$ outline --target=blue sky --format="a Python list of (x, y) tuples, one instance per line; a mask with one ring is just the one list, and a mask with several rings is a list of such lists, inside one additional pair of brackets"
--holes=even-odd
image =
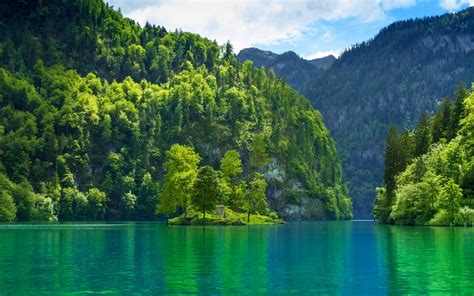
[(474, 4), (474, 0), (133, 0), (107, 0), (109, 4), (121, 9), (122, 13), (143, 25), (147, 21), (153, 24), (165, 26), (169, 30), (179, 29), (196, 33), (217, 41), (221, 44), (229, 39), (233, 45), (236, 52), (245, 47), (255, 47), (280, 53), (291, 50), (306, 58), (314, 58), (332, 54), (336, 55), (353, 44), (367, 40), (376, 35), (379, 30), (397, 20), (428, 16), (457, 11)]

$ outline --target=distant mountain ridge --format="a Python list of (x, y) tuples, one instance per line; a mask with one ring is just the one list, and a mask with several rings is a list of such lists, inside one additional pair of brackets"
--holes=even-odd
[(290, 65), (290, 59), (286, 60), (285, 67), (288, 71), (272, 66), (277, 74), (309, 99), (323, 115), (325, 123), (335, 139), (344, 162), (345, 174), (349, 184), (354, 206), (354, 217), (359, 218), (368, 218), (375, 193), (374, 188), (381, 185), (383, 172), (384, 143), (389, 125), (395, 125), (401, 128), (413, 128), (421, 111), (433, 112), (439, 104), (440, 98), (452, 94), (457, 84), (462, 81), (469, 86), (474, 79), (474, 8), (469, 8), (457, 13), (449, 13), (439, 16), (396, 22), (381, 30), (373, 39), (353, 46), (342, 54), (326, 71), (314, 72), (306, 67), (301, 67), (304, 63), (298, 60)]
[(306, 86), (315, 79), (322, 78), (326, 70), (333, 64), (336, 59), (334, 56), (330, 55), (322, 58), (307, 60), (299, 56), (294, 51), (289, 51), (281, 54), (277, 54), (270, 51), (266, 51), (255, 48), (247, 48), (240, 51), (237, 57), (239, 61), (244, 62), (247, 60), (251, 60), (256, 67), (264, 67), (273, 69), (276, 75), (282, 78), (294, 88), (302, 92), (304, 92)]

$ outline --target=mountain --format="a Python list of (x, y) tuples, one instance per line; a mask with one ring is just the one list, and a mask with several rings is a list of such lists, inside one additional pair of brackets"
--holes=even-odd
[(248, 48), (240, 51), (237, 56), (239, 61), (244, 62), (248, 60), (252, 61), (255, 67), (264, 67), (268, 69), (272, 68), (277, 76), (283, 78), (289, 85), (303, 93), (305, 92), (305, 88), (310, 85), (313, 80), (321, 79), (326, 70), (329, 68), (336, 59), (333, 55), (322, 58), (311, 60), (306, 60), (300, 57), (295, 53), (291, 51), (280, 54), (276, 54), (269, 51), (265, 51), (255, 48)]
[[(229, 43), (222, 46), (198, 35), (180, 31), (168, 32), (163, 28), (146, 24), (143, 28), (99, 0), (55, 1), (33, 1), (0, 2), (0, 179), (0, 220), (145, 220), (154, 219), (165, 179), (173, 161), (189, 169), (187, 162), (190, 154), (194, 167), (198, 163), (218, 169), (225, 153), (230, 150), (241, 157), (243, 174), (232, 174), (235, 188), (245, 187), (251, 176), (266, 176), (250, 182), (253, 191), (265, 190), (266, 202), (285, 219), (346, 219), (351, 217), (351, 204), (343, 178), (341, 164), (334, 142), (323, 124), (321, 114), (313, 108), (309, 101), (275, 77), (273, 72), (255, 68), (249, 63), (238, 63)], [(190, 183), (182, 184), (178, 180), (195, 180), (179, 169), (170, 182), (189, 189)], [(186, 212), (189, 200), (180, 200), (181, 210)], [(236, 160), (225, 167), (228, 172), (241, 161)], [(225, 192), (230, 191), (221, 184), (218, 190)], [(189, 198), (190, 193), (184, 192), (179, 196)]]
[(461, 80), (468, 85), (474, 80), (474, 7), (455, 13), (450, 13), (438, 16), (396, 22), (381, 30), (373, 39), (353, 46), (347, 50), (321, 75), (312, 75), (304, 84), (296, 83), (290, 78), (298, 76), (303, 78), (308, 72), (303, 68), (300, 73), (293, 70), (288, 72), (279, 72), (282, 78), (312, 101), (313, 105), (323, 113), (325, 123), (336, 141), (343, 160), (343, 165), (354, 207), (354, 216), (360, 218), (368, 218), (375, 194), (374, 187), (382, 185), (384, 145), (389, 125), (394, 125), (401, 129), (414, 127), (420, 112), (425, 111), (433, 112), (439, 104), (440, 98), (450, 95)]

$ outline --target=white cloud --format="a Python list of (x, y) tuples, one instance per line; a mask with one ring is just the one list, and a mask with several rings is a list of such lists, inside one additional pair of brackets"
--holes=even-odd
[[(385, 12), (392, 9), (414, 5), (416, 0), (314, 0), (310, 1), (304, 0), (289, 1), (285, 0), (174, 0), (154, 2), (147, 0), (134, 1), (133, 6), (122, 0), (108, 0), (109, 4), (122, 8), (123, 13), (143, 25), (147, 21), (154, 24), (164, 26), (169, 30), (180, 28), (184, 31), (194, 32), (222, 43), (230, 39), (236, 51), (246, 47), (262, 44), (270, 45), (284, 41), (289, 42), (296, 41), (311, 30), (311, 26), (317, 26), (317, 21), (333, 21), (351, 18), (355, 18), (363, 22), (369, 22), (385, 18)], [(327, 35), (322, 40), (329, 40)]]
[(403, 8), (410, 7), (416, 5), (416, 1), (414, 0), (380, 0), (379, 2), (384, 10), (389, 10), (399, 8)]
[(447, 10), (448, 10), (452, 11), (457, 10), (466, 5), (471, 6), (473, 6), (474, 4), (474, 0), (441, 0), (440, 2), (440, 6)]
[(305, 57), (305, 59), (309, 60), (316, 59), (324, 57), (331, 55), (336, 56), (334, 57), (338, 58), (342, 52), (342, 50), (338, 49), (334, 50), (326, 51), (317, 51)]

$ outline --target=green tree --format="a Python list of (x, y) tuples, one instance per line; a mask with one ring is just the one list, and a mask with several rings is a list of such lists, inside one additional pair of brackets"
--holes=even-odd
[(246, 192), (246, 196), (244, 206), (244, 208), (247, 212), (247, 222), (250, 223), (250, 217), (251, 213), (255, 213), (257, 211), (262, 214), (266, 214), (268, 211), (268, 206), (266, 200), (265, 192), (267, 187), (267, 183), (266, 182), (263, 174), (259, 173), (255, 173), (251, 182), (250, 182), (248, 191)]
[(14, 203), (13, 199), (6, 191), (2, 191), (0, 194), (0, 221), (11, 221), (15, 220), (16, 216), (16, 207)]
[[(441, 183), (441, 177), (437, 175), (430, 171), (427, 171), (423, 177), (422, 182), (423, 198), (420, 204), (421, 212), (419, 216), (418, 221), (423, 221), (423, 223), (428, 222), (434, 214), (436, 210), (436, 200), (440, 193), (441, 189), (440, 185)], [(422, 224), (421, 222), (418, 224)]]
[(160, 196), (160, 202), (157, 209), (159, 213), (175, 213), (178, 207), (186, 214), (193, 186), (197, 176), (197, 166), (201, 160), (200, 156), (191, 147), (175, 144), (166, 153), (166, 160), (164, 166), (166, 170), (166, 174), (164, 179), (163, 186)]
[(456, 215), (459, 211), (460, 207), (460, 203), (462, 198), (462, 192), (459, 186), (454, 181), (450, 179), (447, 183), (443, 188), (438, 200), (440, 208), (445, 209), (449, 215), (450, 221), (454, 222)]
[(136, 195), (131, 192), (126, 192), (128, 193), (123, 194), (121, 199), (121, 203), (122, 217), (123, 217), (128, 220), (132, 219), (133, 217), (134, 212), (137, 199)]
[(417, 204), (420, 203), (423, 198), (423, 193), (419, 185), (410, 183), (398, 189), (392, 210), (390, 216), (393, 221), (397, 224), (408, 225), (415, 225), (416, 218), (419, 213), (419, 209), (417, 208)]
[(12, 188), (11, 195), (13, 198), (17, 209), (16, 213), (16, 217), (18, 221), (27, 221), (31, 220), (33, 216), (34, 210), (35, 195), (30, 185), (26, 183), (23, 183), (19, 185), (15, 184)]
[(225, 154), (221, 161), (220, 165), (220, 169), (222, 173), (223, 180), (222, 180), (229, 189), (229, 192), (225, 202), (230, 205), (233, 209), (237, 209), (241, 206), (243, 195), (242, 183), (239, 182), (239, 178), (243, 171), (240, 153), (234, 150), (228, 150)]
[(457, 132), (460, 128), (461, 120), (465, 117), (464, 100), (469, 96), (469, 91), (466, 86), (463, 82), (458, 84), (456, 89), (455, 98), (453, 105), (451, 121), (450, 132), (450, 138), (454, 138), (456, 136)]
[(433, 124), (432, 131), (433, 133), (432, 138), (434, 143), (438, 143), (441, 139), (450, 140), (450, 135), (453, 133), (450, 133), (450, 128), (452, 121), (451, 117), (452, 115), (452, 102), (449, 98), (445, 98), (442, 102), (437, 113), (435, 115), (433, 119)]
[(270, 160), (270, 156), (268, 155), (265, 143), (265, 136), (261, 133), (255, 135), (251, 145), (250, 148), (250, 164), (252, 169), (254, 170), (258, 170), (262, 168), (263, 166), (267, 165)]
[(159, 192), (160, 188), (158, 180), (153, 180), (151, 174), (147, 172), (143, 176), (138, 197), (137, 198), (137, 208), (136, 206), (137, 217), (136, 218), (140, 220), (151, 220), (155, 218), (155, 210), (159, 202)]
[(465, 225), (474, 223), (474, 209), (468, 208), (470, 207), (464, 206), (466, 207), (461, 208), (459, 212), (461, 223), (463, 223)]
[(219, 194), (218, 179), (217, 175), (213, 168), (209, 166), (205, 166), (200, 168), (193, 186), (193, 194), (191, 200), (194, 207), (203, 213), (204, 221), (206, 215), (206, 211), (209, 212), (214, 210), (216, 206)]
[(430, 147), (432, 143), (432, 138), (431, 125), (430, 118), (427, 112), (423, 112), (421, 116), (417, 127), (414, 132), (414, 157), (420, 156), (428, 152)]
[(103, 220), (105, 212), (106, 204), (106, 194), (98, 189), (96, 188), (90, 188), (87, 193), (88, 206), (89, 212), (89, 219), (96, 220)]
[(32, 218), (30, 218), (34, 221), (57, 221), (57, 218), (54, 212), (54, 205), (53, 200), (49, 197), (44, 196), (40, 194), (36, 194), (35, 205)]
[(73, 204), (75, 199), (79, 192), (75, 188), (65, 187), (67, 188), (63, 188), (61, 194), (59, 202), (58, 218), (62, 221), (70, 221), (74, 220), (74, 209)]
[(387, 139), (385, 154), (384, 186), (386, 190), (386, 200), (385, 202), (386, 208), (383, 212), (380, 208), (379, 212), (389, 214), (387, 215), (379, 216), (382, 222), (389, 222), (390, 213), (394, 197), (394, 192), (396, 188), (396, 183), (395, 179), (397, 175), (403, 171), (409, 163), (411, 156), (411, 141), (410, 137), (407, 133), (400, 135), (395, 127), (391, 127)]
[(391, 208), (387, 198), (386, 189), (383, 187), (377, 187), (376, 190), (376, 195), (372, 210), (372, 215), (374, 219), (384, 222), (387, 221), (389, 216), (390, 216)]

